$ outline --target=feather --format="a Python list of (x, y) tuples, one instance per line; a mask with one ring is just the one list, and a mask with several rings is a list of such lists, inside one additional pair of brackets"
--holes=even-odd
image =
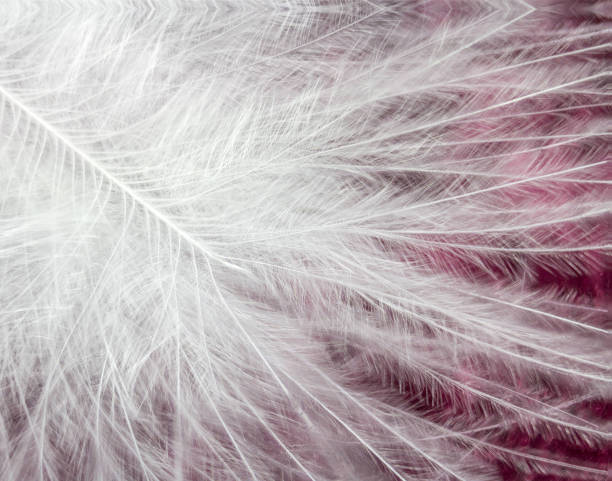
[(607, 480), (612, 399), (610, 346), (611, 233), (609, 60), (611, 11), (605, 1), (509, 0), (146, 0), (4, 0), (0, 14), (0, 479), (8, 481), (277, 481), (369, 481)]

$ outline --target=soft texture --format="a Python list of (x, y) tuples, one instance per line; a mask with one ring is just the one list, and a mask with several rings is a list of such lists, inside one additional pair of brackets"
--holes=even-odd
[(3, 0), (0, 5), (0, 473), (1, 481), (365, 481), (606, 480), (612, 397), (610, 318), (611, 263), (610, 72), (611, 7), (605, 1), (401, 0)]

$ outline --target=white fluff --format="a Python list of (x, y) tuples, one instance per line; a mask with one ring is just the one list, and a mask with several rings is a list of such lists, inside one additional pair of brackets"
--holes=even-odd
[(604, 445), (609, 426), (576, 410), (585, 399), (610, 399), (610, 336), (606, 309), (562, 288), (536, 286), (537, 269), (576, 277), (609, 266), (610, 179), (605, 151), (609, 118), (574, 113), (607, 106), (603, 53), (609, 48), (609, 32), (597, 25), (548, 23), (564, 13), (554, 2), (492, 1), (487, 2), (211, 0), (204, 1), (4, 0), (0, 8), (0, 475), (2, 481), (213, 480), (456, 480), (469, 481), (503, 479), (490, 457), (512, 465), (525, 474), (569, 472), (573, 479), (604, 480), (606, 470), (587, 459), (566, 461), (551, 453), (504, 444), (503, 437), (514, 429), (593, 447)]

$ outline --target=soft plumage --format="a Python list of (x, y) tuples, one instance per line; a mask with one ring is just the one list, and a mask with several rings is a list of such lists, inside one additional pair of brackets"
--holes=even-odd
[(611, 412), (610, 239), (609, 90), (610, 10), (606, 2), (521, 1), (281, 0), (5, 0), (0, 7), (0, 475), (2, 481), (182, 481), (517, 480), (606, 480)]

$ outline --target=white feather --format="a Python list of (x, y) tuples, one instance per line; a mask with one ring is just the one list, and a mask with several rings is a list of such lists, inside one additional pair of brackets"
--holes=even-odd
[(609, 106), (604, 54), (609, 48), (609, 30), (590, 24), (558, 23), (566, 11), (554, 2), (492, 1), (251, 1), (5, 0), (0, 8), (0, 389), (0, 480), (128, 480), (502, 480), (494, 461), (509, 464), (525, 476), (570, 474), (573, 479), (605, 479), (605, 468), (588, 459), (565, 459), (549, 451), (503, 441), (511, 432), (537, 433), (575, 445), (604, 450), (608, 422), (581, 414), (581, 402), (610, 399), (610, 348), (608, 304), (594, 303), (562, 287), (537, 285), (538, 271), (587, 276), (609, 268), (610, 173), (606, 151), (610, 119), (595, 113)]

